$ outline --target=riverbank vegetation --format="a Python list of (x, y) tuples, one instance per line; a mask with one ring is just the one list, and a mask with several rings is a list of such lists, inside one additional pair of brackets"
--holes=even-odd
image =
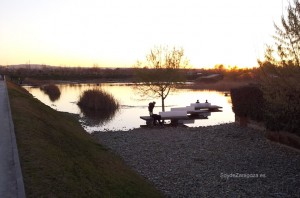
[(141, 177), (132, 171), (123, 163), (121, 159), (99, 144), (88, 134), (84, 130), (73, 115), (56, 111), (37, 100), (24, 89), (12, 83), (8, 82), (8, 88), (13, 120), (14, 124), (25, 187), (27, 197), (139, 197), (161, 197), (160, 193)]
[(300, 149), (300, 62), (300, 2), (295, 1), (288, 6), (286, 15), (283, 15), (280, 26), (275, 24), (276, 31), (274, 44), (267, 47), (265, 54), (265, 60), (259, 61), (261, 72), (261, 77), (259, 83), (254, 87), (245, 87), (231, 90), (232, 103), (235, 114), (241, 118), (249, 118), (254, 120), (263, 122), (267, 130), (267, 137), (272, 140), (292, 146)]
[(78, 102), (79, 103), (77, 103), (83, 113), (88, 117), (96, 121), (101, 121), (103, 122), (110, 119), (114, 116), (116, 112), (119, 108), (119, 102), (112, 95), (101, 89), (95, 89), (91, 90), (88, 90), (82, 93)]
[(61, 94), (60, 90), (58, 86), (54, 84), (47, 84), (49, 85), (45, 85), (39, 88), (41, 89), (41, 90), (48, 95), (51, 101), (55, 101), (58, 100)]
[(274, 36), (275, 40), (273, 45), (269, 45), (265, 53), (266, 60), (260, 62), (260, 64), (264, 77), (261, 82), (262, 88), (266, 102), (266, 123), (268, 128), (275, 131), (285, 130), (300, 135), (300, 27), (300, 1), (295, 1), (289, 5), (284, 16), (283, 14), (280, 25), (275, 25), (276, 31)]

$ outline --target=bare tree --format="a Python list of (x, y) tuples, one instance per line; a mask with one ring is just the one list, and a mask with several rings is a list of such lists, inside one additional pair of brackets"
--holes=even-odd
[(180, 84), (184, 81), (184, 77), (183, 72), (180, 70), (184, 68), (188, 65), (188, 60), (184, 56), (184, 52), (183, 48), (175, 48), (177, 47), (169, 48), (166, 46), (153, 47), (150, 51), (146, 56), (146, 61), (142, 62), (138, 61), (136, 65), (134, 66), (136, 70), (136, 87), (141, 96), (146, 96), (156, 98), (161, 98), (162, 106), (162, 111), (165, 111), (165, 100), (171, 91), (172, 91)]

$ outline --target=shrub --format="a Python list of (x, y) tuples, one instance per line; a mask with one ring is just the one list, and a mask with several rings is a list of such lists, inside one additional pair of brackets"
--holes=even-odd
[(279, 81), (272, 80), (270, 84), (264, 84), (264, 95), (266, 99), (266, 111), (265, 115), (266, 125), (267, 129), (274, 131), (278, 131), (282, 130), (291, 132), (300, 135), (300, 101), (299, 103), (300, 93), (296, 87), (298, 85), (292, 86), (285, 86)]
[(265, 53), (265, 60), (259, 62), (263, 77), (261, 82), (266, 102), (266, 125), (268, 129), (276, 131), (282, 130), (291, 132), (300, 135), (300, 58), (300, 30), (299, 26), (300, 20), (300, 2), (295, 0), (289, 4), (286, 10), (286, 13), (282, 15), (280, 24), (275, 24), (275, 35), (273, 36), (274, 40), (273, 44), (267, 46)]
[(287, 88), (283, 89), (281, 81), (274, 81), (273, 83), (267, 86), (263, 83), (262, 89), (257, 86), (248, 86), (232, 89), (231, 90), (231, 97), (233, 106), (233, 110), (236, 115), (240, 117), (248, 117), (256, 121), (264, 121), (265, 125), (268, 130), (275, 131), (286, 131), (300, 135), (300, 105), (299, 100), (300, 96), (300, 92), (294, 91), (293, 87), (289, 89)]
[(264, 116), (265, 102), (263, 97), (263, 93), (258, 86), (252, 85), (248, 85), (250, 86), (247, 86), (231, 89), (231, 97), (233, 106), (233, 110), (236, 115), (240, 117), (248, 117), (256, 121), (262, 121), (264, 120)]
[(46, 85), (40, 88), (42, 91), (48, 95), (51, 101), (55, 101), (58, 100), (61, 94), (60, 90), (59, 90), (58, 86), (57, 86), (53, 84), (48, 84), (50, 85)]
[(119, 107), (119, 104), (117, 100), (110, 94), (102, 90), (92, 89), (94, 90), (88, 90), (83, 93), (80, 97), (80, 99), (78, 103), (77, 103), (83, 113), (88, 117), (99, 120), (106, 120), (112, 118)]

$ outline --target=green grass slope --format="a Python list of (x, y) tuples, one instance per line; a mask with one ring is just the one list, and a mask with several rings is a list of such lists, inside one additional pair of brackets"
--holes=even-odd
[(129, 197), (162, 197), (161, 193), (158, 191), (143, 178), (128, 168), (119, 157), (115, 155), (92, 139), (90, 135), (86, 133), (74, 117), (66, 113), (58, 112), (45, 105), (33, 97), (24, 89), (14, 84), (8, 82), (8, 87), (13, 119), (16, 135), (25, 187), (27, 197)]

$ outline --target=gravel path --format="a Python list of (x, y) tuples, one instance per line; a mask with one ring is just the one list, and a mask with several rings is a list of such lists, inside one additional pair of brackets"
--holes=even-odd
[(234, 124), (225, 124), (216, 126), (193, 128), (172, 128), (136, 129), (131, 131), (109, 132), (97, 132), (93, 134), (101, 143), (117, 153), (135, 170), (149, 180), (168, 197), (300, 197), (300, 153), (274, 143), (267, 141), (263, 136), (262, 132), (247, 128), (242, 128)]

